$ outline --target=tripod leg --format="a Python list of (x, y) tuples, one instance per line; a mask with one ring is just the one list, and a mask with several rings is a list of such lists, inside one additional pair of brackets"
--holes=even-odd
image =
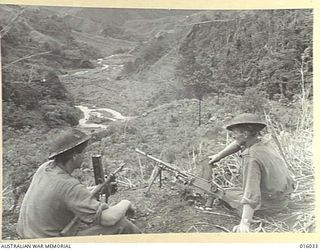
[(151, 178), (150, 177), (151, 181), (149, 183), (148, 187), (145, 193), (145, 195), (149, 195), (149, 194), (151, 187), (156, 179), (160, 172), (160, 171), (159, 167), (155, 167), (155, 169), (153, 170)]

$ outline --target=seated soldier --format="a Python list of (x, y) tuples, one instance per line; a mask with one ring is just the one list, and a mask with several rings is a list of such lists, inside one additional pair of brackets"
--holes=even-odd
[(97, 200), (84, 185), (81, 184), (78, 179), (71, 176), (72, 172), (81, 166), (83, 159), (83, 151), (86, 147), (90, 137), (78, 130), (74, 129), (66, 132), (57, 139), (52, 148), (51, 154), (48, 161), (41, 165), (34, 175), (30, 187), (26, 193), (22, 203), (16, 230), (21, 238), (41, 238), (65, 236), (60, 233), (76, 215), (82, 223), (80, 226), (78, 223), (68, 232), (68, 236), (100, 235), (119, 234), (137, 234), (142, 232), (136, 226), (126, 219), (126, 212), (133, 212), (133, 207), (130, 201), (124, 199), (114, 206), (108, 207), (108, 205)]
[[(280, 155), (274, 148), (269, 141), (259, 137), (259, 132), (267, 125), (256, 115), (248, 113), (244, 113), (235, 117), (226, 128), (232, 132), (235, 140), (218, 154), (209, 157), (210, 159), (209, 163), (203, 171), (203, 178), (209, 179), (212, 178), (212, 164), (233, 153), (240, 151), (242, 160), (242, 189), (238, 188), (225, 190), (225, 196), (221, 199), (231, 207), (236, 210), (241, 217), (241, 223), (233, 228), (235, 232), (249, 232), (250, 223), (255, 211), (259, 211), (270, 214), (278, 212), (286, 207), (288, 203), (290, 195), (293, 190), (293, 181), (283, 159)], [(212, 198), (210, 197), (207, 202), (206, 206), (212, 206)]]

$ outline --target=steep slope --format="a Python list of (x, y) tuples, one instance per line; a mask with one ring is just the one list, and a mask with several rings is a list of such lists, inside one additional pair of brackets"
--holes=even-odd
[[(10, 126), (19, 129), (27, 126), (32, 127), (39, 126), (76, 125), (79, 115), (79, 111), (73, 107), (73, 101), (71, 96), (66, 93), (64, 88), (59, 79), (58, 74), (67, 68), (76, 68), (81, 67), (81, 62), (85, 59), (92, 57), (97, 57), (97, 54), (86, 45), (76, 41), (71, 34), (71, 28), (63, 23), (61, 19), (56, 16), (56, 12), (46, 9), (42, 11), (38, 8), (30, 7), (27, 8), (6, 6), (3, 9), (1, 5), (0, 11), (10, 12), (11, 18), (6, 19), (3, 23), (5, 27), (2, 31), (2, 67), (3, 80), (2, 84), (3, 92), (3, 122), (4, 126)], [(3, 137), (6, 137), (6, 129)]]
[[(313, 15), (311, 10), (268, 10), (260, 10), (258, 11), (243, 11), (205, 12), (200, 15), (201, 19), (193, 24), (189, 33), (179, 47), (179, 54), (180, 58), (177, 71), (181, 73), (181, 79), (187, 81), (199, 74), (198, 79), (207, 74), (208, 83), (213, 89), (222, 84), (226, 92), (242, 93), (248, 88), (253, 87), (266, 93), (269, 98), (287, 98), (291, 100), (305, 88), (307, 96), (312, 95), (312, 41)], [(301, 90), (301, 75), (300, 70), (305, 77)]]
[[(311, 10), (282, 10), (276, 11), (260, 10), (256, 11), (205, 11), (177, 17), (170, 17), (144, 22), (137, 20), (125, 23), (126, 29), (136, 29), (143, 33), (148, 34), (149, 39), (136, 47), (130, 53), (134, 55), (134, 59), (125, 65), (122, 77), (136, 78), (151, 85), (156, 82), (158, 87), (151, 102), (161, 97), (160, 103), (182, 97), (198, 97), (199, 89), (203, 88), (205, 94), (222, 95), (226, 93), (242, 94), (253, 89), (262, 96), (282, 102), (288, 103), (297, 99), (301, 93), (307, 98), (312, 97), (312, 30), (313, 26)], [(159, 104), (156, 100), (155, 105)]]

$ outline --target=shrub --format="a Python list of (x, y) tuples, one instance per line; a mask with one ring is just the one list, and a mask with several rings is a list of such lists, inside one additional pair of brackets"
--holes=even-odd
[(61, 103), (54, 106), (55, 105), (50, 105), (50, 111), (49, 111), (45, 109), (49, 106), (48, 105), (42, 110), (45, 122), (47, 123), (49, 127), (55, 127), (65, 125), (69, 125), (73, 126), (77, 125), (79, 120), (81, 116), (81, 111), (78, 109), (67, 105), (62, 103)]
[(261, 91), (259, 92), (256, 88), (252, 87), (245, 90), (243, 95), (240, 101), (239, 106), (242, 111), (243, 112), (258, 113), (262, 113), (265, 111), (269, 111), (270, 107), (268, 101), (265, 96), (266, 96), (266, 93)]

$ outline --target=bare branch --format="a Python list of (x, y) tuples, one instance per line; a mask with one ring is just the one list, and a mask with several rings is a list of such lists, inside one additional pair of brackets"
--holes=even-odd
[(3, 69), (5, 69), (9, 67), (11, 65), (20, 61), (31, 58), (37, 56), (46, 54), (50, 54), (52, 52), (50, 51), (45, 51), (47, 52), (43, 52), (39, 53), (26, 56), (18, 59), (4, 66), (3, 65)]
[(199, 24), (211, 23), (216, 22), (225, 22), (234, 21), (237, 19), (222, 19), (220, 20), (213, 20), (200, 22), (196, 23), (192, 23), (183, 25), (176, 25), (179, 26), (191, 26)]

